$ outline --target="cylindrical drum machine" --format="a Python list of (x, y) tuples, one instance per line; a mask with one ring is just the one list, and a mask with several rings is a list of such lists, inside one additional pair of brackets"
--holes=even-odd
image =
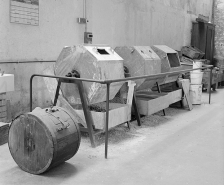
[[(155, 45), (151, 47), (157, 55), (161, 58), (161, 71), (162, 73), (178, 71), (183, 70), (182, 65), (181, 67), (179, 56), (177, 52), (173, 49), (165, 45)], [(176, 75), (170, 75), (167, 77), (166, 78), (163, 83), (168, 83), (177, 81), (179, 74), (174, 74)]]
[[(82, 45), (78, 45), (80, 46), (65, 47), (61, 52), (55, 64), (55, 75), (59, 76), (76, 77), (98, 80), (108, 80), (115, 79), (124, 78), (123, 59), (110, 47), (106, 46)], [(88, 102), (91, 104), (93, 104), (101, 102), (106, 101), (106, 86), (107, 85), (93, 82), (83, 82), (84, 90), (87, 96)], [(72, 106), (77, 104), (81, 104), (81, 102), (77, 85), (75, 84), (61, 83), (61, 89), (64, 96)], [(125, 82), (119, 82), (117, 83), (112, 83), (110, 86), (110, 100), (113, 99), (123, 84)]]
[[(115, 48), (115, 50), (124, 60), (124, 65), (129, 71), (131, 77), (157, 74), (161, 72), (161, 61), (158, 55), (148, 46), (135, 46), (131, 47), (125, 46), (120, 46)], [(139, 80), (135, 80), (137, 90), (144, 89), (148, 89), (152, 88), (156, 81), (157, 80), (150, 80), (146, 83), (145, 79), (137, 79)]]
[(10, 127), (9, 132), (9, 136), (8, 141), (9, 149), (13, 158), (20, 168), (25, 171), (34, 174), (40, 174), (48, 170), (69, 159), (75, 155), (79, 148), (81, 138), (78, 124), (74, 120), (73, 115), (63, 108), (57, 107), (45, 108), (47, 109), (36, 108), (32, 112), (20, 115), (13, 121)]

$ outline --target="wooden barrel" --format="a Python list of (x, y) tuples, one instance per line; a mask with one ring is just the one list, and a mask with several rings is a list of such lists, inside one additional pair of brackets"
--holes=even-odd
[(74, 120), (73, 115), (63, 108), (57, 107), (43, 109), (37, 108), (29, 113), (23, 114), (16, 118), (12, 123), (9, 130), (9, 134), (8, 141), (9, 149), (13, 158), (20, 168), (25, 171), (34, 174), (40, 174), (48, 170), (69, 159), (75, 155), (79, 148), (80, 143), (81, 139), (80, 132), (78, 124)]

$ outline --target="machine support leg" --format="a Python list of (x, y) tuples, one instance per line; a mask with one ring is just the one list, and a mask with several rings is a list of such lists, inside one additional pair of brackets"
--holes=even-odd
[(138, 124), (138, 126), (141, 126), (141, 121), (137, 106), (136, 100), (136, 96), (134, 92), (133, 95), (133, 99), (132, 104), (134, 108), (135, 114)]
[(59, 94), (59, 92), (61, 84), (61, 78), (60, 80), (59, 78), (58, 83), (55, 95), (53, 106), (56, 106)]
[[(157, 87), (159, 93), (161, 93), (161, 90), (159, 85), (157, 81), (156, 83)], [(165, 117), (166, 116), (165, 111), (165, 109), (163, 109), (163, 113)]]
[[(183, 90), (182, 99), (180, 100), (180, 104), (181, 108), (185, 108), (184, 107), (183, 101), (185, 94)], [(177, 81), (176, 83), (177, 87), (183, 89), (182, 85), (180, 85)]]
[(108, 148), (108, 131), (109, 117), (109, 97), (110, 89), (110, 85), (108, 82), (107, 86), (107, 90), (106, 103), (106, 121), (105, 136), (105, 157), (107, 160)]
[(181, 108), (184, 108), (183, 101), (184, 98), (184, 94), (183, 93), (182, 100), (180, 102)]
[[(136, 97), (135, 92), (133, 92), (133, 96), (132, 105), (134, 108), (135, 114), (138, 124), (138, 126), (141, 126), (141, 122), (140, 117), (137, 106), (137, 101)], [(127, 77), (131, 77), (131, 76), (129, 72), (128, 68), (126, 68), (128, 71), (127, 75), (126, 73), (125, 75), (126, 79)]]
[(127, 125), (129, 130), (130, 130), (130, 123), (131, 122), (127, 121)]
[(80, 96), (81, 100), (84, 113), (87, 126), (88, 132), (90, 138), (91, 144), (92, 147), (96, 147), (95, 140), (95, 138), (93, 128), (94, 123), (93, 122), (92, 116), (89, 109), (88, 104), (88, 103), (85, 91), (84, 90), (82, 81), (77, 81), (76, 83), (78, 86)]
[(212, 77), (212, 68), (210, 68), (210, 77), (209, 82), (210, 80), (208, 88), (209, 90), (209, 105), (211, 101), (211, 91)]

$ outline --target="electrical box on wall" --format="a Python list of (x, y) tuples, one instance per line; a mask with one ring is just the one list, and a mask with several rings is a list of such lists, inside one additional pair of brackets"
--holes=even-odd
[(85, 24), (89, 21), (85, 18), (77, 18), (77, 22), (80, 24)]
[(92, 40), (93, 36), (92, 32), (84, 32), (84, 43), (88, 44), (92, 44)]

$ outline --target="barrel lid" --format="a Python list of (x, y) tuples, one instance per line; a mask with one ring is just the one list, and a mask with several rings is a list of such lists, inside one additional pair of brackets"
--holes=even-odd
[(149, 60), (160, 60), (159, 56), (153, 51), (151, 47), (147, 46), (134, 46), (134, 47), (144, 59)]
[(34, 174), (38, 174), (42, 173), (48, 169), (52, 161), (53, 157), (54, 147), (52, 137), (50, 132), (40, 119), (34, 115), (27, 113), (29, 114), (22, 115), (13, 121), (10, 127), (9, 132), (9, 138), (8, 143), (11, 154), (13, 158), (20, 168), (27, 172)]
[(103, 47), (96, 46), (92, 45), (94, 46), (84, 46), (85, 49), (89, 52), (99, 61), (107, 61), (105, 60), (114, 61), (122, 61), (123, 59), (110, 47), (105, 47), (101, 46)]

